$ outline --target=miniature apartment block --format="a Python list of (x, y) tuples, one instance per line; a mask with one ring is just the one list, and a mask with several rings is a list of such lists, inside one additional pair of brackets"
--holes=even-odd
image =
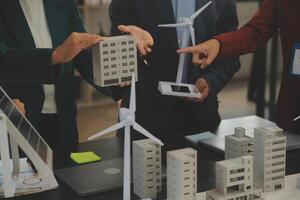
[(169, 151), (167, 154), (167, 200), (196, 200), (197, 186), (197, 151), (191, 148), (186, 148), (184, 149)]
[(253, 156), (245, 156), (238, 158), (217, 162), (216, 165), (216, 189), (206, 192), (206, 200), (250, 200), (261, 199), (261, 195), (262, 189), (255, 189), (253, 186)]
[(233, 135), (229, 135), (225, 137), (225, 157), (226, 161), (228, 159), (236, 158), (249, 155), (252, 155), (253, 151), (253, 138), (246, 135), (246, 131), (244, 128), (238, 127), (239, 128), (235, 128), (235, 132)]
[(254, 183), (255, 187), (262, 188), (264, 192), (272, 191), (277, 190), (284, 188), (285, 181), (286, 157), (286, 137), (282, 133), (282, 129), (276, 128), (256, 128), (254, 132)]
[(136, 43), (134, 39), (130, 36), (117, 36), (113, 37), (110, 37), (101, 42), (93, 47), (93, 61), (94, 83), (97, 85), (102, 87), (126, 83), (131, 81), (132, 74), (136, 75), (135, 76), (135, 80), (137, 81), (137, 52)]
[(133, 171), (134, 193), (141, 198), (145, 199), (146, 198), (156, 199), (158, 191), (161, 191), (161, 145), (157, 144), (150, 139), (146, 139), (133, 142)]

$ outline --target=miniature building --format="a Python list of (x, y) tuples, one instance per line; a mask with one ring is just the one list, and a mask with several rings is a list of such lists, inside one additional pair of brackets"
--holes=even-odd
[(254, 183), (255, 187), (262, 188), (264, 192), (281, 189), (284, 188), (285, 180), (285, 175), (286, 153), (286, 137), (282, 133), (282, 129), (276, 128), (256, 128), (254, 132)]
[(161, 146), (157, 144), (150, 139), (146, 139), (133, 142), (133, 170), (134, 192), (135, 194), (144, 199), (147, 198), (156, 199), (158, 191), (161, 191)]
[(206, 200), (250, 200), (261, 199), (261, 189), (255, 189), (253, 186), (253, 156), (245, 156), (238, 158), (217, 162), (216, 165), (216, 189), (206, 192)]
[(253, 138), (248, 136), (244, 133), (247, 131), (243, 128), (240, 127), (236, 128), (235, 129), (235, 133), (232, 135), (226, 136), (225, 139), (225, 157), (226, 161), (228, 159), (236, 158), (249, 155), (252, 155), (253, 151)]
[(135, 74), (135, 79), (137, 82), (137, 52), (136, 43), (131, 36), (114, 36), (106, 39), (93, 47), (93, 63), (94, 79), (94, 83), (102, 87), (115, 85), (132, 81), (131, 80), (132, 74)]
[(184, 149), (169, 151), (167, 154), (167, 200), (196, 200), (197, 186), (197, 151), (191, 148), (186, 148)]

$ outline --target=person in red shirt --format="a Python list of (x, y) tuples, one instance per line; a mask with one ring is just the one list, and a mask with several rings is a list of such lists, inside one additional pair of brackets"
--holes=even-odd
[(299, 48), (300, 38), (300, 23), (299, 25), (300, 14), (299, 10), (300, 6), (300, 0), (264, 0), (262, 6), (249, 22), (238, 30), (231, 32), (219, 35), (203, 43), (196, 46), (178, 50), (179, 53), (193, 53), (193, 62), (203, 68), (207, 67), (216, 60), (232, 57), (252, 52), (265, 46), (269, 40), (278, 29), (280, 29), (281, 38), (284, 62), (281, 86), (277, 104), (277, 112), (276, 121), (281, 128), (291, 131), (300, 133), (300, 123), (293, 120), (300, 114), (300, 78), (295, 76), (290, 73), (293, 66), (296, 49)]

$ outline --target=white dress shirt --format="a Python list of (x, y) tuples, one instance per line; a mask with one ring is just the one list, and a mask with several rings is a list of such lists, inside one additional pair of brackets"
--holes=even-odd
[[(20, 0), (20, 4), (22, 8), (23, 12), (25, 16), (33, 37), (35, 44), (36, 48), (53, 48), (52, 41), (47, 21), (46, 19), (44, 7), (43, 0)], [(57, 109), (55, 97), (55, 88), (53, 84), (46, 84), (44, 85), (43, 85), (45, 97), (45, 100), (43, 106), (42, 113), (47, 114), (52, 114), (57, 113)]]

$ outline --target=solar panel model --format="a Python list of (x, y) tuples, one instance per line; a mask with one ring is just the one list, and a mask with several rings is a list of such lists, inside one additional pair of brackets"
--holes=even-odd
[(135, 79), (137, 82), (137, 49), (135, 40), (131, 36), (127, 35), (109, 37), (104, 40), (100, 42), (92, 48), (93, 56), (93, 63), (94, 83), (99, 86), (103, 87), (121, 84), (124, 83), (130, 83), (132, 75), (135, 74)]
[[(7, 198), (26, 194), (39, 192), (56, 188), (58, 187), (58, 185), (52, 171), (53, 158), (53, 154), (52, 150), (22, 113), (18, 109), (2, 88), (0, 86), (0, 151), (1, 155), (0, 168), (0, 196)], [(28, 158), (19, 159), (19, 147), (28, 157)]]

